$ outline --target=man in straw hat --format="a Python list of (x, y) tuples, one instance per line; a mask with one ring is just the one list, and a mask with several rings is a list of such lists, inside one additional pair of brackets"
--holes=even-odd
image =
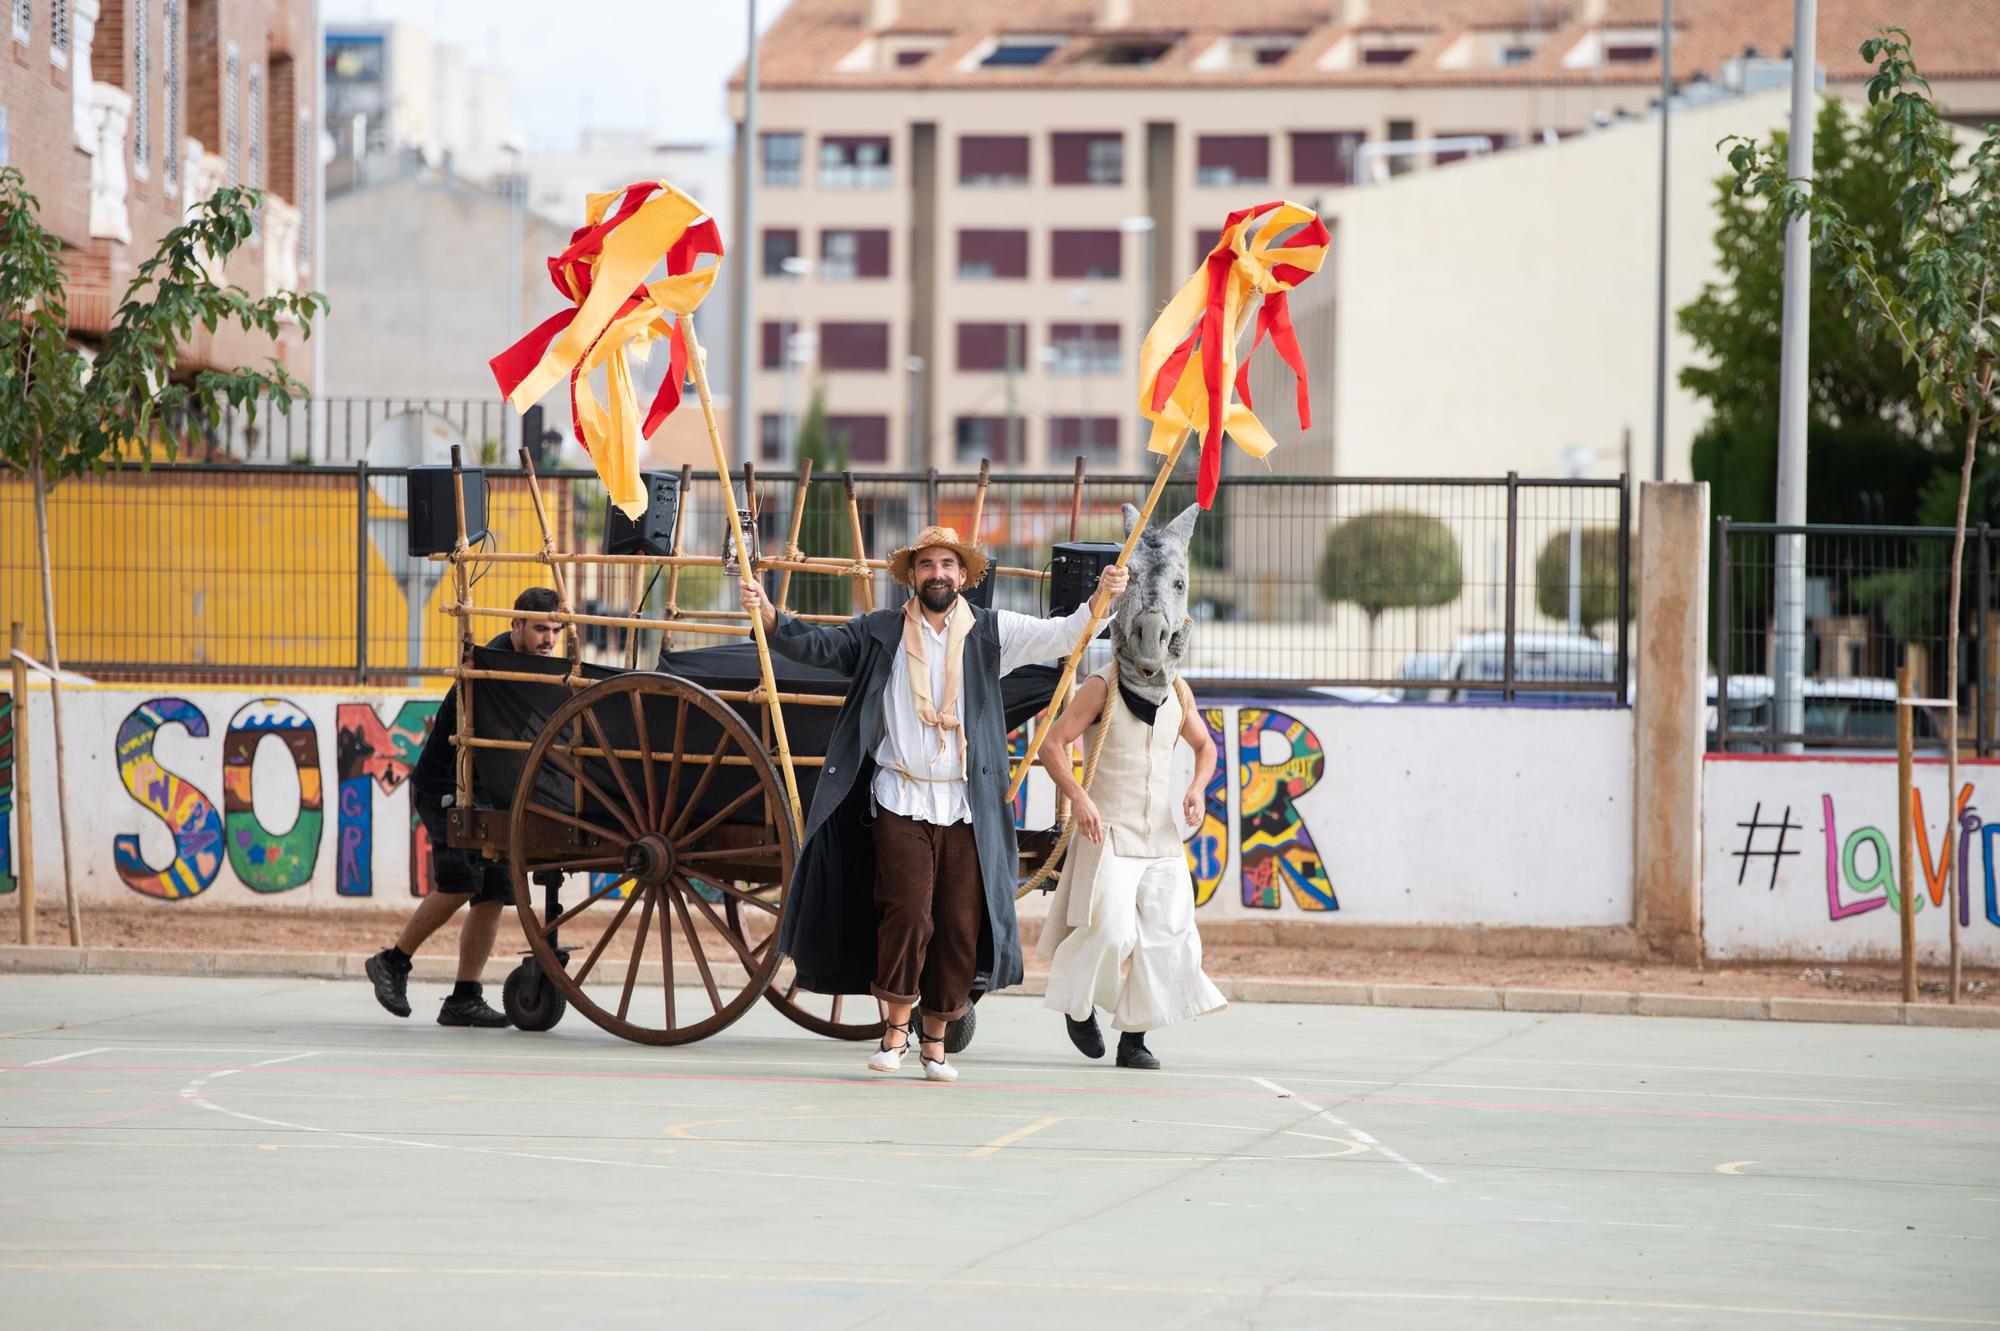
[[(872, 992), (887, 1008), (888, 1030), (866, 1066), (884, 1074), (899, 1070), (912, 1037), (912, 1009), (921, 1006), (920, 1063), (930, 1080), (956, 1080), (942, 1044), (946, 1025), (964, 1013), (975, 983), (988, 992), (1020, 982), (1024, 969), (1013, 904), (1017, 861), (1000, 677), (1020, 667), (1065, 656), (1089, 627), (1089, 602), (1063, 618), (1043, 619), (971, 606), (960, 594), (988, 574), (988, 557), (950, 528), (933, 526), (890, 557), (889, 573), (914, 593), (901, 609), (866, 613), (836, 626), (812, 626), (778, 615), (754, 580), (740, 585), (744, 607), (763, 616), (771, 647), (796, 661), (846, 674), (854, 684), (834, 724), (781, 923), (780, 952), (793, 958), (801, 988), (829, 994)], [(1102, 588), (1114, 598), (1126, 588), (1126, 569), (1111, 566), (1101, 575)]]

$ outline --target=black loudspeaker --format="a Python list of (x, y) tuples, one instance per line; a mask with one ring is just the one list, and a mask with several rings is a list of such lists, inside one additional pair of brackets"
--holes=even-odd
[(969, 586), (961, 589), (961, 597), (969, 604), (978, 608), (992, 609), (994, 590), (998, 575), (994, 568), (990, 567), (985, 576), (976, 586)]
[[(1117, 543), (1075, 541), (1056, 543), (1053, 548), (1050, 587), (1050, 612), (1052, 617), (1066, 615), (1088, 600), (1095, 590), (1101, 571), (1115, 563), (1122, 546)], [(1107, 625), (1098, 636), (1108, 635)]]
[(608, 500), (604, 551), (608, 554), (644, 553), (658, 556), (674, 555), (674, 533), (679, 501), (679, 477), (676, 473), (642, 472), (641, 479), (647, 498), (647, 507), (636, 522)]
[[(417, 557), (453, 550), (458, 530), (452, 468), (447, 465), (410, 466), (408, 473), (407, 537), (410, 556)], [(483, 469), (465, 468), (462, 472), (465, 509), (465, 527), (468, 544), (474, 543), (487, 533), (486, 490)]]

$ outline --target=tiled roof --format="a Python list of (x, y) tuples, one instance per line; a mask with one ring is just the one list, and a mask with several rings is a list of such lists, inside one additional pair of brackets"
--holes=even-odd
[[(959, 88), (1484, 85), (1659, 82), (1659, 66), (1650, 60), (1566, 69), (1562, 59), (1595, 29), (1658, 28), (1661, 0), (1605, 0), (1602, 19), (1587, 22), (1583, 0), (1368, 0), (1361, 22), (1343, 26), (1339, 0), (1233, 0), (1128, 0), (1129, 22), (1118, 28), (1099, 27), (1100, 0), (903, 0), (898, 21), (876, 35), (866, 29), (868, 0), (795, 0), (766, 33), (760, 48), (760, 85), (769, 88)], [(1816, 57), (1832, 80), (1849, 81), (1867, 76), (1857, 48), (1888, 17), (1912, 32), (1919, 69), (1932, 78), (2000, 77), (2000, 23), (1993, 0), (1898, 0), (1891, 14), (1876, 0), (1820, 0)], [(1792, 11), (1790, 0), (1675, 0), (1675, 77), (1717, 76), (1721, 63), (1752, 48), (1761, 56), (1782, 57), (1790, 47)], [(1441, 68), (1436, 61), (1466, 30), (1527, 30), (1537, 17), (1545, 36), (1531, 60), (1508, 67)], [(1251, 33), (1298, 33), (1302, 39), (1281, 61), (1252, 68), (1203, 70), (1194, 63), (1218, 38)], [(1401, 64), (1322, 69), (1321, 57), (1349, 36), (1390, 32), (1413, 35), (1418, 49)], [(1065, 39), (1053, 56), (1035, 66), (958, 68), (967, 56), (992, 37), (1039, 35)], [(843, 71), (837, 66), (871, 35), (939, 43), (922, 63), (901, 68)], [(1084, 58), (1100, 39), (1171, 38), (1172, 46), (1152, 64), (1136, 66), (1102, 65)], [(743, 85), (740, 65), (730, 86)]]

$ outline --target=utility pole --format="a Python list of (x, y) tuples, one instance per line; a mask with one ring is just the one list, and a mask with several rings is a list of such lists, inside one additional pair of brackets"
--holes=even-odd
[[(1806, 463), (1809, 284), (1811, 269), (1810, 215), (1802, 212), (1787, 225), (1785, 236), (1776, 516), (1780, 526), (1802, 527), (1806, 517)], [(1804, 535), (1782, 534), (1776, 537), (1775, 640), (1773, 679), (1773, 734), (1797, 736), (1803, 733), (1802, 685), (1804, 649)], [(1813, 167), (1816, 0), (1794, 0), (1789, 174), (1796, 180), (1810, 177)], [(1804, 745), (1795, 740), (1781, 743), (1781, 752), (1800, 753)]]
[(733, 266), (732, 307), (737, 345), (731, 372), (731, 435), (736, 460), (740, 463), (752, 457), (750, 429), (752, 414), (749, 389), (753, 363), (753, 332), (751, 310), (751, 288), (759, 257), (753, 253), (755, 184), (757, 173), (758, 26), (756, 0), (748, 0), (744, 115), (739, 127), (737, 220), (734, 246), (736, 261)]

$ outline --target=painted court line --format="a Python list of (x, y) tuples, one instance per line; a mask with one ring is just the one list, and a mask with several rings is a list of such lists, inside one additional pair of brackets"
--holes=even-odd
[(1044, 1118), (1000, 1137), (970, 1152), (972, 1158), (987, 1157), (1033, 1134), (1063, 1121), (1062, 1116)]
[(98, 1047), (33, 1061), (19, 1066), (26, 1068), (41, 1067), (112, 1051), (114, 1047)]
[(1281, 1098), (1291, 1100), (1300, 1107), (1309, 1110), (1312, 1116), (1322, 1118), (1342, 1128), (1357, 1139), (1366, 1143), (1377, 1153), (1435, 1184), (1445, 1184), (1445, 1180), (1355, 1128), (1328, 1108), (1297, 1096), (1277, 1083), (1262, 1077), (1249, 1077), (1252, 1082), (1265, 1088)]

